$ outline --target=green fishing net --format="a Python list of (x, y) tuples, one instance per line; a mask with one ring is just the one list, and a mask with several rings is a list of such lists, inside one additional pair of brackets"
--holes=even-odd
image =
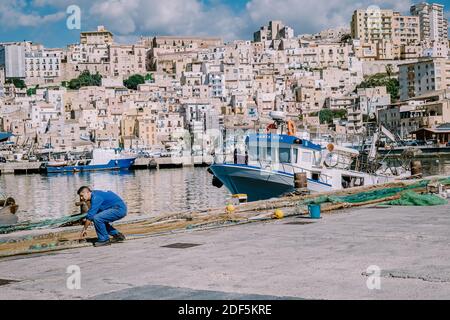
[(448, 203), (447, 200), (435, 195), (431, 194), (419, 194), (412, 191), (406, 191), (402, 193), (400, 198), (398, 199), (387, 202), (386, 204), (392, 205), (407, 206), (426, 206), (443, 205)]

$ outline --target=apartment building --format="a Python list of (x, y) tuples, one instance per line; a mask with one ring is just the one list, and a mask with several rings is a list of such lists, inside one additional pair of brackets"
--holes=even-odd
[(80, 42), (81, 44), (90, 45), (109, 44), (113, 44), (114, 40), (114, 36), (113, 35), (110, 31), (106, 30), (104, 26), (98, 26), (96, 31), (91, 31), (81, 32), (80, 37)]
[(109, 47), (109, 52), (110, 74), (115, 77), (120, 75), (125, 76), (129, 76), (135, 74), (144, 74), (146, 71), (146, 48), (142, 45), (126, 45), (110, 44)]
[(410, 11), (411, 15), (418, 17), (419, 21), (420, 31), (420, 40), (425, 41), (438, 43), (448, 41), (448, 22), (445, 16), (444, 5), (435, 3), (431, 4), (424, 2), (422, 2), (411, 6)]
[(25, 64), (26, 78), (25, 80), (28, 85), (39, 85), (58, 82), (61, 75), (61, 58), (64, 52), (60, 49), (47, 49), (40, 45), (33, 45), (30, 50), (25, 53)]
[(362, 47), (367, 46), (367, 48), (357, 51), (358, 57), (376, 60), (380, 60), (401, 59), (402, 47), (409, 46), (418, 46), (420, 41), (419, 32), (419, 18), (415, 16), (403, 16), (399, 13), (389, 9), (380, 9), (376, 7), (370, 7), (366, 10), (355, 10), (352, 17), (351, 26), (351, 34), (353, 39), (359, 40), (358, 45)]
[(450, 60), (446, 58), (423, 58), (418, 61), (413, 63), (408, 63), (399, 65), (399, 72), (400, 100), (404, 100), (433, 91), (450, 88)]
[(6, 43), (0, 44), (0, 66), (4, 71), (5, 78), (18, 78), (25, 79), (26, 77), (25, 54), (26, 50), (26, 46), (32, 43), (23, 43)]

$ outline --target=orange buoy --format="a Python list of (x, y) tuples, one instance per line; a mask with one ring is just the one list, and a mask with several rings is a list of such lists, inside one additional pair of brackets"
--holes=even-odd
[(334, 150), (334, 144), (330, 143), (327, 145), (327, 149), (330, 153), (331, 152)]

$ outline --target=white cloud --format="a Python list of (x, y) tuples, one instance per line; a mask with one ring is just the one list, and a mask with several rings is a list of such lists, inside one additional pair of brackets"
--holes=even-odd
[(174, 34), (185, 35), (202, 35), (223, 36), (228, 38), (232, 38), (237, 36), (236, 32), (243, 23), (241, 17), (235, 17), (229, 8), (223, 4), (217, 3), (210, 7), (206, 6), (197, 0), (172, 0), (168, 1), (152, 0), (103, 0), (97, 2), (90, 8), (89, 13), (91, 17), (95, 17), (115, 33), (124, 35), (132, 33), (147, 34), (165, 34), (170, 35)]
[[(227, 5), (225, 0), (218, 0), (208, 1), (208, 5), (202, 0), (50, 0), (32, 0), (30, 7), (35, 11), (27, 14), (25, 0), (14, 0), (12, 1), (0, 1), (0, 27), (10, 24), (16, 26), (36, 26), (40, 23), (48, 23), (59, 20), (64, 17), (66, 8), (74, 3), (80, 6), (82, 10), (83, 29), (92, 28), (98, 25), (104, 25), (116, 35), (117, 39), (126, 40), (142, 35), (183, 35), (220, 36), (226, 40), (239, 39), (251, 39), (254, 31), (258, 30), (260, 26), (267, 24), (269, 20), (281, 20), (286, 24), (294, 28), (296, 34), (317, 32), (326, 28), (338, 26), (349, 26), (352, 14), (355, 9), (363, 9), (373, 5), (377, 5), (382, 8), (389, 8), (408, 14), (412, 0), (249, 0), (245, 7), (238, 12), (234, 12), (231, 6)], [(37, 12), (44, 7), (49, 7), (61, 11), (55, 14), (41, 16)]]
[(66, 13), (60, 12), (46, 15), (42, 15), (35, 11), (27, 11), (27, 3), (23, 0), (11, 0), (7, 1), (0, 1), (0, 26), (5, 29), (21, 27), (35, 27), (39, 26), (43, 24), (52, 23), (60, 20), (64, 18), (65, 14)]
[(402, 12), (407, 13), (411, 4), (410, 0), (396, 0), (372, 1), (362, 0), (358, 1), (346, 0), (318, 0), (310, 1), (288, 0), (252, 0), (247, 3), (246, 8), (251, 20), (255, 26), (265, 24), (270, 20), (281, 20), (286, 24), (294, 28), (297, 33), (313, 33), (327, 28), (339, 26), (349, 26), (354, 9), (363, 9), (367, 8), (371, 5), (376, 5), (383, 9), (393, 9)]

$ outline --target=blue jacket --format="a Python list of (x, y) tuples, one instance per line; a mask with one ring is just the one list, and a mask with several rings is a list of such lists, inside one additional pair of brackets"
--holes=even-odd
[(122, 199), (116, 194), (111, 191), (104, 192), (106, 191), (93, 190), (91, 194), (91, 206), (88, 212), (87, 211), (86, 219), (92, 221), (94, 216), (99, 212), (115, 207), (118, 207), (123, 210), (124, 208), (126, 211), (126, 205)]

